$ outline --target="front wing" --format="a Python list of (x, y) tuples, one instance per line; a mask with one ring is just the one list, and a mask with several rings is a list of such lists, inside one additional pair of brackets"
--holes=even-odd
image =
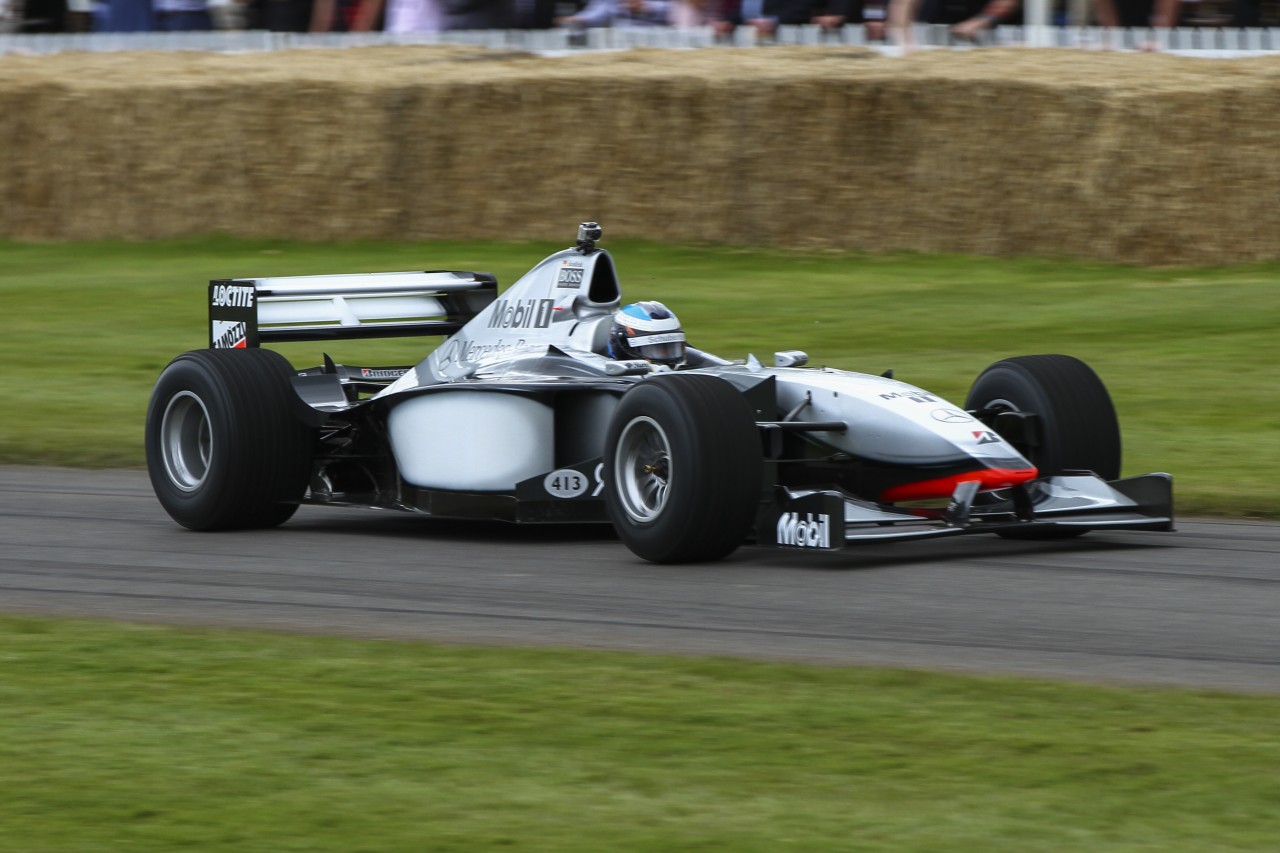
[(783, 549), (836, 551), (854, 542), (911, 540), (983, 533), (1042, 531), (1047, 534), (1104, 529), (1174, 531), (1171, 475), (1158, 473), (1107, 482), (1091, 472), (1070, 472), (1039, 478), (1021, 486), (990, 493), (979, 493), (976, 483), (961, 484), (946, 508), (906, 507), (867, 502), (838, 489), (793, 490), (776, 486), (772, 501), (764, 505), (756, 520), (756, 544)]

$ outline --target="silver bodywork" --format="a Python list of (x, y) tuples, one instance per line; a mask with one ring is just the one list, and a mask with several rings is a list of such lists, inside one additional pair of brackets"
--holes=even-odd
[[(318, 368), (301, 372), (294, 382), (324, 436), (307, 501), (385, 506), (440, 515), (500, 517), (518, 521), (603, 520), (603, 439), (620, 397), (638, 383), (662, 381), (667, 368), (609, 358), (607, 332), (623, 298), (613, 259), (590, 240), (545, 258), (500, 295), (485, 274), (446, 272), (252, 279), (212, 283), (211, 345), (252, 345), (270, 338), (379, 336), (432, 328), (451, 332), (426, 358), (407, 368)], [(808, 550), (835, 550), (854, 540), (938, 536), (1039, 525), (1173, 529), (1168, 476), (1156, 475), (1109, 483), (1088, 472), (1066, 472), (1040, 478), (1031, 463), (974, 413), (923, 389), (891, 378), (828, 368), (805, 368), (803, 352), (779, 352), (771, 365), (752, 357), (734, 362), (693, 349), (682, 372), (715, 375), (742, 390), (754, 407), (767, 463), (754, 539), (760, 544)], [(639, 520), (661, 508), (663, 497), (639, 473), (619, 485), (625, 512)], [(660, 431), (639, 427), (623, 437), (623, 447), (664, 441)], [(386, 450), (395, 470), (363, 461)], [(246, 344), (229, 324), (247, 325)], [(373, 433), (385, 434), (386, 446), (371, 443)], [(469, 318), (456, 323), (459, 304)]]

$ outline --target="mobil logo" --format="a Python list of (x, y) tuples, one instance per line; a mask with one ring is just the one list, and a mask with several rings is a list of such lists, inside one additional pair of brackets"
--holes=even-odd
[(546, 328), (550, 326), (553, 314), (554, 300), (547, 298), (530, 298), (526, 299), (500, 299), (495, 304), (488, 324), (488, 328), (516, 329), (521, 328)]
[(803, 519), (799, 512), (785, 512), (779, 517), (776, 528), (776, 542), (778, 546), (785, 547), (830, 549), (830, 516), (825, 513), (804, 513)]

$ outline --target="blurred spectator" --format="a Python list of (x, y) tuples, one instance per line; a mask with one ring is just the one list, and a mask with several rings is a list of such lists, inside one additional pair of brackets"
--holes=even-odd
[(585, 7), (573, 15), (560, 18), (557, 22), (564, 26), (578, 28), (603, 27), (611, 26), (621, 28), (666, 26), (670, 24), (673, 3), (669, 0), (589, 0)]
[(514, 13), (515, 5), (514, 0), (443, 0), (446, 12), (445, 30), (468, 30), (505, 29), (511, 26), (515, 19)]
[(188, 31), (205, 31), (213, 29), (213, 23), (207, 0), (153, 0), (153, 10), (156, 30), (169, 32)]
[(312, 10), (310, 29), (313, 32), (366, 32), (376, 29), (380, 22), (383, 0), (315, 0)]
[(68, 11), (66, 0), (7, 0), (0, 0), (0, 28), (0, 32), (43, 33), (61, 32), (65, 29)]
[(1232, 25), (1238, 27), (1259, 27), (1263, 26), (1261, 11), (1261, 0), (1234, 0), (1232, 8)]
[(919, 0), (889, 0), (886, 16), (886, 31), (887, 39), (908, 50), (913, 46), (912, 27), (916, 20), (920, 3)]
[(313, 12), (313, 0), (248, 0), (248, 28), (280, 32), (307, 32), (310, 28)]
[(1179, 0), (1096, 0), (1095, 10), (1099, 26), (1110, 28), (1118, 27), (1125, 28), (1168, 28), (1176, 25), (1179, 8)]
[[(397, 29), (396, 32), (434, 31), (423, 27), (434, 27), (438, 30), (467, 30), (504, 29), (513, 25), (515, 0), (410, 0), (410, 7), (394, 9), (396, 27), (413, 27), (419, 29)], [(381, 27), (385, 0), (315, 0), (311, 29), (315, 32), (336, 31), (367, 32)], [(393, 11), (388, 5), (387, 14), (391, 16)]]
[(934, 24), (950, 25), (953, 36), (962, 40), (975, 41), (985, 32), (1002, 23), (1021, 23), (1022, 0), (890, 0), (887, 14), (889, 34), (893, 41), (908, 49), (913, 48), (911, 26), (918, 21)]
[(712, 17), (712, 3), (708, 0), (673, 0), (668, 22), (671, 26), (682, 29), (701, 27), (711, 23)]
[(815, 16), (812, 22), (825, 30), (834, 31), (850, 24), (864, 24), (865, 39), (873, 41), (884, 39), (885, 19), (887, 0), (844, 0), (843, 6), (826, 0), (826, 5), (815, 10)]
[(869, 40), (880, 40), (884, 38), (886, 0), (707, 0), (705, 11), (708, 22), (715, 28), (717, 35), (727, 38), (737, 26), (746, 25), (753, 26), (759, 38), (768, 39), (775, 37), (778, 26), (811, 24), (833, 33), (841, 31), (845, 25), (863, 23), (865, 27), (865, 37)]
[(107, 32), (146, 32), (155, 30), (155, 19), (151, 0), (107, 0), (101, 7), (101, 13), (96, 30)]
[(850, 0), (823, 0), (817, 5), (811, 0), (742, 0), (741, 12), (744, 23), (755, 28), (759, 37), (768, 39), (775, 37), (778, 26), (787, 25), (815, 24), (827, 30), (839, 29), (849, 20)]
[(74, 32), (79, 33), (88, 32), (92, 29), (93, 7), (93, 0), (67, 0), (67, 9), (64, 29), (68, 32)]
[(384, 29), (388, 33), (440, 32), (445, 28), (446, 18), (446, 10), (442, 0), (387, 0)]
[(958, 38), (969, 41), (977, 41), (979, 37), (999, 24), (1012, 22), (1021, 9), (1021, 0), (989, 0), (973, 15), (951, 25), (951, 33)]
[(723, 39), (729, 38), (736, 27), (741, 24), (741, 0), (709, 0), (703, 10), (708, 23), (713, 29), (717, 37)]
[(514, 0), (512, 11), (512, 27), (518, 29), (549, 29), (555, 27), (556, 0)]
[(867, 2), (863, 4), (861, 17), (864, 25), (865, 38), (869, 41), (883, 41), (886, 37), (886, 22), (887, 2)]

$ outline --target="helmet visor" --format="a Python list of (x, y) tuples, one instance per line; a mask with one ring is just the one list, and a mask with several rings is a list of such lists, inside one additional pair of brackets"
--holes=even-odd
[(628, 337), (627, 342), (630, 348), (642, 358), (655, 362), (669, 364), (676, 364), (683, 361), (685, 353), (685, 334), (681, 331), (675, 331)]

